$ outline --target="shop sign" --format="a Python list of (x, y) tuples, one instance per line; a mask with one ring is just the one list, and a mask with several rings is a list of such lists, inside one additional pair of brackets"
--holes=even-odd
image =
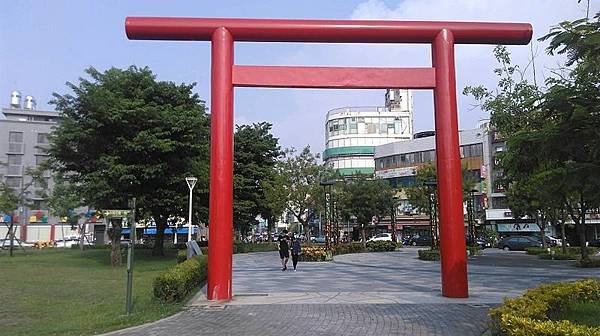
[(375, 176), (379, 178), (391, 178), (400, 177), (413, 176), (417, 175), (416, 170), (417, 167), (404, 167), (402, 168), (396, 168), (376, 171)]

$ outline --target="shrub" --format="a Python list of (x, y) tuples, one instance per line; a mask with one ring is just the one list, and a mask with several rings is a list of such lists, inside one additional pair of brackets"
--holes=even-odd
[(176, 259), (178, 264), (183, 262), (187, 260), (187, 250), (180, 250), (177, 252)]
[(421, 260), (432, 261), (436, 261), (440, 260), (440, 254), (439, 250), (435, 249), (433, 250), (429, 249), (427, 250), (418, 250), (419, 259)]
[(354, 242), (352, 243), (340, 244), (336, 246), (333, 247), (332, 250), (333, 255), (338, 255), (354, 253), (359, 253), (364, 252), (364, 248), (361, 242)]
[(526, 249), (526, 253), (530, 255), (535, 255), (546, 254), (548, 253), (547, 249), (546, 249), (539, 247), (531, 247)]
[[(527, 254), (536, 255), (542, 254), (546, 254), (548, 253), (548, 249), (546, 249), (538, 247), (532, 247), (534, 248), (529, 248), (526, 250)], [(580, 255), (581, 253), (581, 248), (579, 247), (567, 247), (567, 254)], [(594, 254), (598, 252), (598, 248), (592, 247), (587, 247), (587, 250), (589, 254)], [(562, 253), (562, 247), (552, 247), (554, 248), (550, 248), (550, 250), (555, 252), (556, 253)]]
[(542, 254), (538, 254), (539, 259), (552, 260), (576, 260), (580, 257), (579, 256), (578, 254), (566, 253), (568, 254), (558, 253), (553, 253), (555, 254), (549, 253), (546, 253)]
[(369, 251), (374, 252), (378, 252), (395, 251), (397, 245), (395, 242), (391, 241), (374, 241), (370, 242), (367, 242), (366, 246)]
[(579, 260), (577, 264), (576, 265), (577, 267), (588, 268), (600, 268), (600, 259), (592, 259), (588, 260)]
[(263, 252), (273, 251), (277, 251), (278, 247), (277, 243), (257, 243), (259, 244), (251, 243), (234, 243), (233, 248), (233, 254), (240, 253)]
[(492, 329), (495, 335), (535, 336), (571, 335), (575, 336), (600, 335), (600, 328), (590, 327), (575, 324), (569, 321), (553, 321), (549, 319), (559, 313), (561, 308), (572, 302), (600, 302), (600, 282), (594, 278), (573, 282), (542, 285), (537, 288), (528, 290), (520, 297), (505, 300), (503, 305), (490, 311), (490, 315), (492, 319)]
[(166, 302), (173, 302), (180, 301), (185, 298), (187, 294), (201, 286), (206, 279), (208, 265), (206, 256), (196, 256), (192, 258), (176, 265), (167, 271), (162, 273), (153, 280), (153, 290), (154, 296)]
[(475, 256), (480, 255), (482, 254), (482, 250), (481, 248), (477, 246), (473, 247), (469, 247), (468, 245), (467, 250), (468, 256)]
[(303, 247), (299, 256), (299, 261), (310, 262), (315, 262), (331, 260), (332, 258), (331, 253), (328, 253), (323, 246), (307, 246)]

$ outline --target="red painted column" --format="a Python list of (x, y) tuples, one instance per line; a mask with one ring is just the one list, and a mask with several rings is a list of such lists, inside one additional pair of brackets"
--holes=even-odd
[(20, 229), (20, 240), (24, 242), (27, 241), (27, 225), (22, 225)]
[(233, 199), (233, 84), (232, 80), (233, 58), (233, 39), (231, 33), (226, 29), (222, 27), (215, 30), (212, 35), (211, 94), (211, 161), (210, 165), (209, 244), (207, 289), (207, 299), (212, 300), (230, 300), (232, 296), (232, 263)]
[(454, 48), (454, 37), (451, 31), (442, 28), (432, 43), (432, 60), (436, 73), (436, 87), (434, 91), (437, 176), (439, 198), (441, 255), (442, 295), (453, 298), (468, 298), (468, 287), (466, 249), (464, 230), (464, 224), (462, 192), (462, 178), (459, 148), (457, 113), (456, 86)]

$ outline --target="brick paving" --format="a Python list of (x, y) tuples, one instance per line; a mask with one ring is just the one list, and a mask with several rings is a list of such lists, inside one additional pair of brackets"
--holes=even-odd
[(519, 295), (524, 290), (544, 283), (600, 276), (596, 270), (575, 269), (570, 262), (540, 260), (518, 252), (507, 252), (495, 249), (486, 250), (484, 256), (469, 259), (469, 283), (470, 297), (466, 299), (449, 299), (441, 296), (440, 263), (418, 261), (416, 249), (406, 248), (399, 252), (357, 254), (337, 256), (332, 263), (300, 263), (298, 272), (281, 272), (277, 253), (261, 253), (234, 255), (233, 300), (225, 304), (208, 303), (201, 292), (185, 311), (160, 321), (111, 333), (108, 335), (175, 335), (179, 336), (194, 335), (299, 335), (303, 336), (322, 335), (457, 335), (461, 336), (480, 335), (487, 330), (489, 308), (500, 304), (503, 297)]
[(487, 330), (487, 306), (463, 304), (330, 304), (288, 304), (284, 305), (258, 305), (193, 307), (179, 314), (159, 322), (118, 332), (110, 335), (154, 336), (163, 335), (245, 335), (250, 336), (321, 335), (325, 336), (376, 335), (412, 335), (416, 336), (443, 335), (480, 335)]

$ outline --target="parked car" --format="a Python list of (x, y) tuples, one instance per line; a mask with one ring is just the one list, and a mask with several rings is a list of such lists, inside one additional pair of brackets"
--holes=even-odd
[(595, 239), (590, 241), (588, 244), (589, 247), (600, 247), (600, 237), (599, 239)]
[[(488, 247), (491, 247), (491, 243), (482, 238), (475, 238), (475, 246), (479, 247), (480, 249), (484, 249)], [(466, 239), (466, 245), (469, 246), (469, 240), (467, 236)]]
[(525, 250), (531, 247), (542, 247), (541, 241), (534, 237), (526, 236), (513, 236), (507, 237), (502, 239), (498, 244), (498, 248), (506, 250)]
[[(551, 247), (560, 246), (562, 245), (558, 245), (559, 240), (553, 237), (546, 235), (545, 238), (546, 246)], [(539, 235), (538, 236), (534, 236), (531, 238), (534, 238), (540, 242), (541, 242), (541, 239)]]
[(414, 246), (431, 246), (432, 242), (432, 240), (431, 236), (419, 236), (417, 237), (412, 237), (409, 241), (409, 245)]
[(367, 242), (374, 241), (393, 241), (392, 234), (390, 233), (381, 233), (368, 239)]

